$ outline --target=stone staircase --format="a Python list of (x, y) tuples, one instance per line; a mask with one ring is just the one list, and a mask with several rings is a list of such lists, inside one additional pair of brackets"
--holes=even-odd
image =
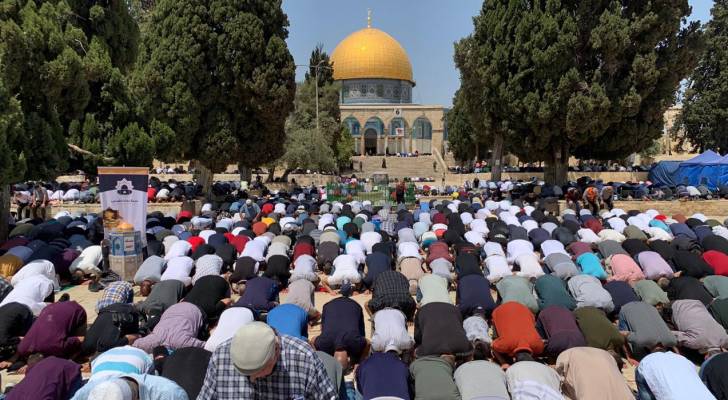
[[(433, 169), (434, 156), (428, 156), (410, 157), (398, 157), (390, 156), (386, 158), (386, 168), (382, 168), (382, 161), (385, 157), (383, 156), (356, 156), (352, 158), (354, 162), (355, 175), (365, 177), (370, 177), (372, 173), (384, 172), (388, 174), (390, 179), (396, 178), (413, 177), (430, 177), (437, 178), (442, 176), (442, 167), (438, 165), (436, 173)], [(359, 165), (360, 161), (364, 171), (360, 171)]]
[(446, 163), (448, 167), (453, 167), (459, 164), (457, 160), (454, 157), (453, 153), (448, 151), (448, 152), (443, 155), (444, 162)]

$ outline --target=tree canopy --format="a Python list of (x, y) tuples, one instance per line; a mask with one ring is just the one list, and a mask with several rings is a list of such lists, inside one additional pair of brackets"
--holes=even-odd
[(309, 70), (305, 75), (305, 81), (308, 82), (316, 76), (317, 72), (316, 73), (317, 66), (321, 66), (318, 69), (318, 85), (324, 85), (333, 83), (333, 65), (330, 60), (330, 56), (323, 50), (323, 44), (319, 42), (312, 52), (309, 59)]
[[(353, 139), (340, 120), (339, 94), (341, 86), (333, 81), (333, 71), (329, 56), (323, 49), (323, 44), (318, 44), (311, 53), (309, 68), (303, 83), (298, 84), (294, 104), (294, 110), (286, 124), (286, 152), (279, 161), (288, 171), (295, 168), (332, 172), (348, 165), (353, 152)], [(319, 70), (318, 91), (319, 110), (318, 121), (319, 131), (316, 131), (316, 69), (317, 65)]]
[(327, 172), (332, 172), (347, 165), (353, 152), (353, 140), (339, 120), (340, 111), (338, 102), (340, 85), (332, 83), (319, 87), (319, 131), (316, 130), (315, 87), (313, 79), (299, 84), (295, 98), (295, 109), (286, 122), (286, 135), (285, 154), (278, 162), (288, 170), (299, 168)]
[(0, 79), (5, 84), (6, 90), (20, 102), (24, 118), (25, 141), (20, 148), (12, 148), (15, 152), (23, 153), (26, 159), (26, 179), (51, 179), (66, 168), (68, 155), (64, 133), (65, 123), (82, 117), (91, 95), (84, 68), (84, 60), (80, 54), (87, 41), (84, 32), (73, 24), (72, 10), (65, 1), (48, 1), (37, 4), (33, 1), (5, 0), (0, 3)]
[(456, 160), (461, 161), (471, 160), (475, 155), (475, 143), (477, 139), (477, 132), (474, 130), (470, 120), (470, 116), (465, 108), (463, 96), (460, 90), (455, 94), (453, 107), (445, 114), (448, 127), (448, 140), (449, 148), (453, 153)]
[(689, 78), (683, 102), (683, 108), (674, 127), (683, 131), (680, 137), (690, 143), (694, 150), (703, 151), (709, 149), (722, 153), (728, 152), (728, 134), (726, 130), (728, 126), (728, 0), (716, 0), (712, 9), (712, 19), (707, 23), (705, 32), (706, 40), (705, 50), (700, 59), (697, 67)]
[(478, 112), (471, 113), (485, 127), (503, 136), (510, 151), (526, 161), (547, 161), (546, 181), (564, 183), (569, 156), (606, 159), (621, 157), (649, 146), (663, 131), (663, 113), (672, 103), (680, 82), (694, 67), (702, 36), (697, 22), (683, 24), (684, 18), (691, 13), (687, 0), (642, 0), (623, 3), (612, 1), (575, 1), (557, 0), (535, 1), (488, 0), (484, 2), (480, 14), (474, 18), (474, 33), (456, 45), (456, 58), (466, 99)]
[(9, 149), (23, 149), (26, 147), (24, 125), (24, 118), (20, 104), (18, 100), (12, 96), (5, 86), (2, 80), (0, 80), (0, 149), (6, 149), (0, 152), (0, 184), (5, 184), (22, 179), (26, 169), (25, 152), (17, 152)]
[[(227, 165), (233, 163), (248, 167), (255, 167), (278, 158), (283, 154), (285, 116), (292, 111), (295, 88), (294, 63), (286, 44), (288, 20), (281, 8), (281, 0), (252, 0), (244, 2), (213, 0), (201, 3), (194, 0), (162, 0), (156, 2), (140, 47), (137, 66), (132, 81), (134, 91), (139, 97), (138, 107), (146, 121), (155, 121), (167, 126), (175, 138), (174, 146), (157, 149), (157, 156), (166, 160), (195, 159), (214, 171), (224, 170)], [(163, 139), (153, 136), (155, 143)]]

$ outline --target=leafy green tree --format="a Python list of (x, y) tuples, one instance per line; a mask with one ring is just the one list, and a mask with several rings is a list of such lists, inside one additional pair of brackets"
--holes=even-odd
[[(330, 56), (323, 50), (323, 44), (319, 43), (312, 52), (309, 61), (309, 70), (305, 76), (305, 86), (298, 89), (307, 91), (305, 99), (311, 98), (315, 89), (314, 79), (316, 75), (316, 68), (318, 65), (319, 112), (324, 111), (339, 125), (341, 121), (340, 104), (340, 95), (341, 85), (334, 82), (333, 77), (333, 64), (330, 60)], [(343, 126), (330, 126), (329, 134), (330, 144), (333, 150), (338, 169), (347, 167), (353, 154), (354, 140)], [(296, 104), (296, 115), (315, 115), (315, 102), (300, 102)]]
[(100, 42), (104, 49), (110, 55), (111, 63), (125, 73), (133, 66), (137, 55), (138, 43), (140, 33), (137, 23), (131, 15), (129, 6), (125, 0), (98, 0), (94, 1), (82, 0), (66, 0), (71, 8), (74, 25), (82, 29), (89, 41), (94, 39)]
[(334, 82), (333, 75), (333, 65), (328, 54), (323, 49), (323, 44), (319, 42), (312, 52), (309, 59), (309, 70), (305, 75), (305, 81), (308, 82), (316, 77), (317, 73), (316, 70), (318, 66), (318, 83), (320, 87)]
[[(470, 36), (455, 44), (455, 61), (461, 73), (461, 86), (456, 95), (454, 106), (461, 108), (464, 114), (469, 117), (469, 123), (473, 129), (471, 136), (473, 145), (478, 148), (475, 154), (479, 157), (480, 150), (479, 145), (483, 145), (491, 150), (491, 180), (501, 180), (504, 152), (506, 148), (505, 138), (509, 132), (507, 125), (496, 123), (497, 116), (494, 110), (481, 106), (485, 104), (483, 88), (481, 84), (481, 62), (476, 53), (478, 44), (474, 38)], [(467, 142), (460, 145), (468, 145)]]
[(448, 127), (448, 137), (449, 149), (453, 152), (455, 159), (462, 162), (481, 157), (483, 150), (493, 143), (491, 137), (485, 133), (483, 128), (477, 129), (473, 126), (471, 114), (461, 88), (455, 94), (453, 107), (446, 113), (445, 117)]
[[(296, 168), (309, 169), (332, 172), (348, 165), (353, 152), (353, 139), (340, 121), (339, 96), (340, 85), (336, 83), (331, 83), (319, 86), (319, 108), (318, 121), (319, 131), (311, 141), (321, 145), (324, 140), (327, 151), (317, 151), (316, 160), (305, 161), (302, 165), (297, 163), (302, 159), (297, 155), (309, 148), (310, 144), (300, 147), (304, 142), (296, 139), (305, 133), (316, 132), (316, 101), (315, 80), (312, 78), (299, 84), (296, 92), (294, 112), (290, 116), (286, 126), (287, 139), (284, 156), (279, 160), (278, 165), (284, 167), (285, 171), (283, 176), (284, 180), (290, 171)], [(329, 160), (323, 161), (322, 157), (329, 157)]]
[[(327, 139), (323, 133), (317, 132), (315, 128), (307, 128), (291, 126), (287, 128), (287, 136), (285, 144), (286, 151), (283, 157), (279, 160), (289, 166), (323, 172), (335, 170), (336, 166), (333, 150), (329, 144)], [(287, 174), (283, 174), (285, 179)]]
[(0, 80), (5, 83), (6, 88), (20, 103), (24, 117), (24, 125), (28, 146), (11, 150), (25, 154), (27, 170), (23, 178), (36, 180), (52, 178), (66, 169), (68, 153), (64, 132), (67, 123), (82, 116), (90, 98), (90, 92), (84, 68), (84, 61), (79, 52), (86, 39), (84, 32), (73, 24), (72, 10), (65, 1), (48, 1), (37, 4), (33, 1), (13, 0), (3, 0), (0, 4)]
[[(26, 169), (25, 154), (23, 150), (27, 148), (27, 144), (25, 140), (24, 119), (19, 101), (11, 95), (0, 79), (0, 150), (0, 174), (0, 239), (6, 238), (8, 234), (8, 226), (10, 195), (10, 185), (22, 179)], [(0, 60), (3, 54), (0, 53)]]
[(351, 159), (354, 154), (354, 146), (355, 144), (354, 139), (346, 126), (340, 124), (339, 138), (336, 142), (335, 154), (337, 167), (338, 171), (349, 167), (351, 163)]
[(115, 154), (115, 163), (128, 166), (147, 166), (151, 167), (154, 155), (154, 143), (152, 137), (142, 128), (136, 123), (131, 123), (122, 130), (118, 131), (109, 138), (108, 144), (111, 154)]
[(141, 26), (145, 25), (146, 22), (148, 22), (150, 15), (156, 4), (156, 0), (125, 0), (129, 13), (136, 22)]
[(223, 171), (228, 164), (237, 163), (241, 166), (254, 167), (281, 157), (285, 138), (284, 121), (292, 110), (295, 89), (294, 70), (295, 66), (286, 44), (288, 19), (281, 9), (281, 0), (253, 0), (242, 2), (223, 0), (198, 1), (194, 0), (159, 0), (154, 7), (140, 47), (137, 66), (132, 78), (133, 91), (139, 96), (139, 109), (146, 121), (154, 121), (167, 127), (152, 130), (158, 132), (171, 130), (175, 138), (174, 145), (156, 150), (160, 158), (169, 161), (187, 159), (196, 160), (214, 172)]
[(546, 160), (546, 181), (559, 184), (566, 182), (569, 156), (604, 159), (616, 158), (646, 148), (663, 133), (663, 112), (674, 102), (674, 96), (680, 82), (693, 68), (703, 38), (698, 23), (681, 24), (690, 13), (688, 0), (626, 1), (527, 1), (494, 0), (484, 2), (480, 14), (474, 18), (474, 33), (456, 45), (456, 57), (467, 102), (478, 109), (482, 125), (503, 136), (506, 146), (524, 161)]
[(115, 152), (113, 147), (107, 146), (110, 137), (116, 134), (130, 124), (139, 122), (135, 107), (135, 103), (128, 88), (127, 79), (121, 72), (120, 66), (115, 66), (112, 62), (111, 56), (103, 42), (99, 37), (93, 37), (84, 58), (86, 77), (91, 95), (88, 105), (82, 118), (70, 122), (68, 130), (69, 142), (94, 155), (76, 153), (72, 155), (71, 166), (88, 171), (95, 171), (97, 165), (105, 164), (101, 156), (113, 159), (124, 155)]
[(728, 152), (728, 135), (725, 130), (728, 125), (728, 0), (716, 0), (711, 11), (712, 19), (707, 23), (705, 31), (706, 39), (706, 48), (696, 68), (689, 79), (683, 102), (683, 108), (674, 126), (674, 133), (683, 130), (678, 136), (683, 142), (687, 141), (697, 151), (703, 151), (709, 149), (722, 153)]
[[(285, 166), (284, 179), (293, 168), (311, 169), (332, 172), (349, 165), (350, 159), (353, 154), (353, 139), (341, 122), (339, 102), (340, 84), (334, 82), (332, 64), (329, 56), (323, 49), (323, 44), (318, 44), (311, 53), (309, 61), (309, 70), (306, 74), (304, 82), (297, 85), (294, 109), (286, 126), (287, 138), (286, 154), (279, 161), (279, 165)], [(304, 143), (295, 139), (305, 132), (315, 131), (317, 126), (316, 101), (317, 88), (318, 90), (318, 125), (319, 131), (313, 140), (320, 144), (320, 140), (324, 140), (327, 144), (327, 151), (318, 151), (316, 160), (306, 161), (301, 164), (297, 164), (301, 159), (296, 156), (309, 146), (299, 147)], [(318, 68), (318, 82), (314, 79)], [(330, 157), (325, 163), (322, 157)]]

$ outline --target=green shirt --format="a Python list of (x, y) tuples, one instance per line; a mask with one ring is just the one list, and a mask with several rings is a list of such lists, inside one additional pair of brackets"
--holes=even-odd
[(502, 304), (506, 303), (510, 301), (514, 301), (522, 304), (529, 308), (534, 314), (539, 312), (539, 307), (536, 299), (533, 293), (533, 285), (527, 277), (513, 276), (507, 276), (500, 280), (496, 285), (497, 290)]
[(632, 239), (646, 240), (648, 239), (645, 233), (636, 226), (632, 225), (628, 225), (624, 230), (623, 233), (627, 238)]
[(608, 320), (604, 311), (594, 307), (584, 307), (573, 311), (580, 329), (584, 335), (588, 346), (599, 348), (605, 350), (613, 350), (620, 351), (626, 340), (620, 333), (616, 326)]
[(728, 299), (716, 299), (708, 308), (713, 318), (725, 328), (728, 329)]
[(715, 297), (720, 299), (724, 299), (728, 298), (728, 277), (724, 276), (716, 275), (712, 275), (704, 278), (703, 280), (703, 284), (710, 293)]
[(415, 400), (460, 400), (461, 398), (453, 377), (453, 366), (445, 360), (437, 356), (426, 356), (415, 360), (410, 366), (410, 371), (415, 383)]
[(666, 292), (659, 287), (655, 281), (649, 280), (640, 280), (635, 283), (633, 289), (642, 301), (654, 306), (660, 303), (667, 305), (670, 303)]
[(576, 308), (576, 302), (570, 294), (567, 289), (565, 282), (561, 279), (554, 275), (548, 274), (538, 278), (535, 283), (535, 289), (539, 299), (538, 301), (540, 309), (543, 309), (551, 305), (557, 305), (572, 310)]

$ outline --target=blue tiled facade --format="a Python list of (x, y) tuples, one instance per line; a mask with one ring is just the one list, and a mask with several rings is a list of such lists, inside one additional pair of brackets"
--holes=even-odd
[(412, 102), (412, 83), (404, 80), (382, 79), (353, 79), (351, 80), (342, 80), (342, 88), (339, 101), (343, 104), (408, 104)]

